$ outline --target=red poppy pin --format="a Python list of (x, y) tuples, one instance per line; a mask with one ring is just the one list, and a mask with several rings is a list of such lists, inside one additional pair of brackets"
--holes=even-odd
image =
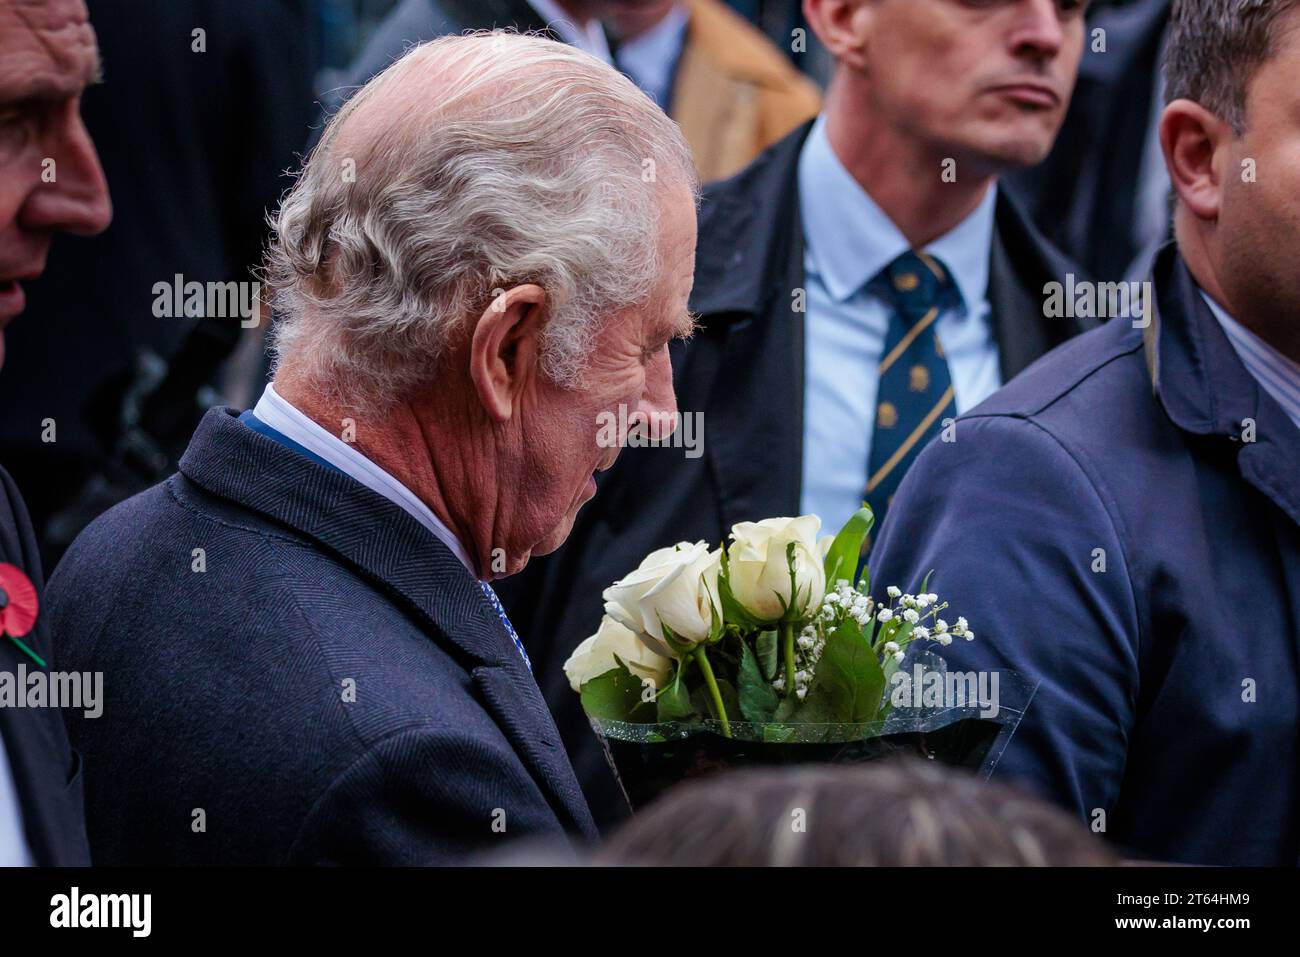
[(8, 563), (0, 563), (0, 634), (8, 636), (11, 641), (43, 668), (47, 663), (20, 639), (30, 632), (37, 618), (39, 602), (36, 589), (20, 568)]

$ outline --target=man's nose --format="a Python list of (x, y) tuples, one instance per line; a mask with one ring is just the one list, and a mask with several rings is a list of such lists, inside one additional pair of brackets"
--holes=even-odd
[(1039, 59), (1047, 59), (1055, 56), (1060, 52), (1065, 41), (1065, 35), (1057, 0), (1026, 0), (1020, 6), (1019, 16), (1011, 38), (1013, 52), (1022, 55), (1029, 55)]
[(677, 428), (677, 405), (672, 379), (672, 367), (665, 348), (663, 356), (657, 359), (647, 374), (645, 390), (638, 407), (649, 427), (649, 437), (656, 442), (667, 439)]
[(105, 176), (95, 148), (74, 100), (47, 141), (47, 154), (41, 158), (40, 180), (20, 212), (20, 222), (25, 228), (66, 231), (78, 235), (94, 235), (106, 229), (112, 219), (112, 208)]

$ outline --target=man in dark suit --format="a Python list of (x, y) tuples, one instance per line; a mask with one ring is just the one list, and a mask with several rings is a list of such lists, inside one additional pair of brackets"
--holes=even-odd
[(552, 643), (537, 653), (543, 683), (599, 820), (618, 816), (620, 799), (561, 666), (574, 646), (597, 628), (602, 612), (601, 591), (655, 548), (682, 540), (722, 542), (734, 522), (815, 512), (832, 532), (867, 498), (883, 519), (894, 488), (917, 451), (955, 417), (1082, 327), (1081, 321), (1044, 318), (1043, 289), (1073, 268), (1036, 234), (996, 184), (999, 172), (1035, 162), (1046, 154), (1067, 106), (1083, 39), (1082, 6), (1037, 0), (972, 7), (949, 0), (815, 0), (804, 5), (811, 23), (838, 62), (823, 116), (776, 145), (737, 177), (708, 188), (703, 209), (693, 308), (700, 316), (700, 333), (673, 356), (683, 420), (678, 447), (630, 450), (606, 479), (598, 507), (583, 516), (567, 547), (508, 586), (502, 597), (531, 633)]
[[(586, 54), (547, 39), (487, 35), (443, 38), (415, 49), (359, 92), (333, 120), (279, 212), (268, 267), (278, 317), (276, 378), (251, 411), (211, 410), (198, 429), (174, 477), (107, 512), (75, 541), (50, 584), (50, 613), (69, 662), (105, 673), (103, 717), (70, 723), (71, 736), (86, 755), (87, 822), (93, 853), (103, 863), (446, 863), (513, 837), (594, 836), (589, 812), (532, 674), (524, 646), (489, 584), (558, 546), (619, 449), (601, 446), (592, 423), (626, 405), (660, 417), (674, 410), (667, 340), (685, 329), (695, 243), (694, 172), (681, 132), (625, 78)], [(654, 182), (641, 176), (646, 158), (655, 162)]]
[[(54, 231), (63, 230), (85, 235), (103, 231), (112, 214), (103, 172), (78, 110), (79, 94), (98, 76), (99, 62), (94, 35), (81, 0), (0, 0), (0, 213), (0, 365), (5, 359), (4, 327), (25, 308), (24, 284), (42, 273)], [(70, 747), (60, 711), (52, 707), (0, 708), (0, 866), (88, 864), (79, 760)], [(47, 615), (40, 610), (43, 579), (37, 548), (22, 499), (7, 473), (0, 467), (0, 671), (13, 681), (21, 664), (31, 669), (51, 670), (55, 661)]]
[(1155, 859), (1217, 865), (1295, 865), (1300, 857), (1300, 678), (1296, 673), (1300, 591), (1300, 280), (1294, 257), (1300, 238), (1300, 176), (1293, 158), (1300, 127), (1300, 4), (1293, 0), (1262, 5), (1229, 0), (1174, 0), (1161, 143), (1177, 196), (1176, 241), (1156, 258), (1151, 321), (1114, 320), (1046, 357), (956, 425), (956, 442), (931, 444), (904, 482), (876, 551), (875, 581), (910, 586), (933, 567), (933, 589), (969, 620), (978, 637), (947, 648), (948, 669), (1012, 669), (1042, 683), (996, 773), (1026, 782), (1119, 842)]

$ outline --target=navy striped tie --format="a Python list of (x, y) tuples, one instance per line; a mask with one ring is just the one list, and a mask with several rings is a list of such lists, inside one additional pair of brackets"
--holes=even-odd
[(871, 281), (867, 288), (893, 306), (880, 367), (875, 423), (869, 458), (868, 481), (864, 496), (875, 515), (875, 529), (879, 529), (895, 492), (905, 472), (927, 442), (942, 430), (944, 419), (955, 413), (954, 391), (950, 374), (936, 331), (937, 321), (944, 310), (960, 305), (960, 294), (944, 266), (928, 253), (907, 252), (896, 259)]

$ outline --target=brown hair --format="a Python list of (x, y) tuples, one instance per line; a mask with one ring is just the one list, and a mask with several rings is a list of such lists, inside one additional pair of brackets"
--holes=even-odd
[(1275, 55), (1279, 30), (1278, 21), (1297, 5), (1298, 0), (1174, 0), (1164, 62), (1166, 102), (1184, 98), (1195, 101), (1229, 123), (1238, 134), (1245, 130), (1247, 88), (1254, 71)]
[(745, 770), (725, 773), (681, 785), (619, 829), (596, 855), (597, 864), (669, 866), (869, 866), (1116, 865), (1120, 859), (1104, 842), (1063, 812), (1006, 785), (989, 783), (939, 765), (914, 759), (880, 761), (864, 765)]

